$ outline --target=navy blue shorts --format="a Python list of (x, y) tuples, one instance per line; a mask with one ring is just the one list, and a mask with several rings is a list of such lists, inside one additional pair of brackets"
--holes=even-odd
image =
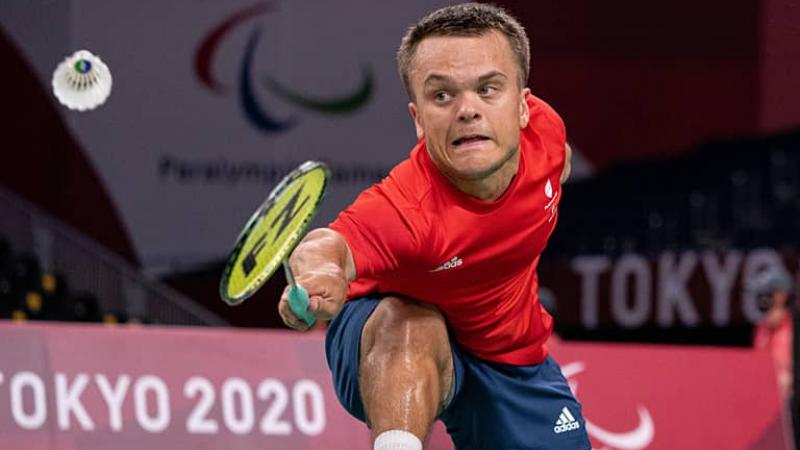
[[(516, 366), (489, 362), (479, 359), (462, 349), (451, 339), (451, 346), (454, 365), (454, 391), (451, 401), (439, 417), (444, 423), (457, 450), (586, 450), (591, 449), (580, 405), (574, 397), (557, 363), (549, 356), (541, 364), (529, 366)], [(360, 340), (363, 327), (381, 299), (365, 298), (348, 302), (330, 324), (326, 337), (326, 354), (338, 398), (347, 411), (362, 422), (366, 422), (359, 387)]]

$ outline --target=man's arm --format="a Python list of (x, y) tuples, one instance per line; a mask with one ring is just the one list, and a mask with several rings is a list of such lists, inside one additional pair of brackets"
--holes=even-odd
[(565, 146), (565, 161), (563, 169), (561, 175), (560, 180), (561, 185), (568, 179), (571, 172), (571, 168), (572, 150), (568, 142)]
[[(319, 320), (330, 320), (340, 311), (346, 299), (348, 291), (348, 281), (355, 278), (355, 267), (352, 254), (344, 238), (337, 232), (328, 228), (320, 228), (310, 231), (295, 249), (289, 258), (289, 263), (294, 273), (296, 282), (309, 293), (309, 311)], [(285, 324), (292, 328), (304, 331), (310, 327), (293, 314), (288, 303), (288, 285), (282, 294), (279, 304), (279, 313)]]

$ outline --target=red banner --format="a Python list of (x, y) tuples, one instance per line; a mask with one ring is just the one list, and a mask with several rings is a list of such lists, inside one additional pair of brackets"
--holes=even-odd
[(0, 447), (19, 449), (97, 450), (188, 449), (370, 449), (367, 429), (349, 416), (339, 405), (332, 390), (321, 335), (274, 331), (261, 332), (199, 328), (108, 328), (100, 326), (44, 325), (17, 325), (5, 323), (0, 332)]
[[(16, 324), (0, 323), (0, 442), (3, 448), (72, 450), (211, 448), (240, 449), (370, 449), (367, 428), (345, 413), (334, 396), (324, 355), (323, 335), (275, 331), (248, 331), (199, 328), (134, 328), (48, 324)], [(581, 402), (595, 450), (790, 449), (770, 360), (766, 354), (750, 350), (595, 344), (552, 343), (552, 351)], [(438, 423), (427, 447), (434, 450), (453, 449), (449, 439)]]
[(768, 353), (739, 349), (561, 343), (552, 346), (552, 353), (561, 364), (562, 370), (583, 406), (589, 434), (596, 449), (638, 450), (739, 449), (788, 449), (788, 429), (785, 425), (774, 372)]

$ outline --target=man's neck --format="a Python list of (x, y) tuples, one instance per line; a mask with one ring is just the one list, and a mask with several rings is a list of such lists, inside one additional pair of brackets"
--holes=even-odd
[(507, 191), (518, 171), (519, 165), (520, 152), (516, 151), (512, 155), (498, 170), (489, 176), (478, 180), (468, 180), (452, 177), (447, 174), (443, 175), (461, 191), (473, 197), (486, 202), (491, 202), (499, 198)]

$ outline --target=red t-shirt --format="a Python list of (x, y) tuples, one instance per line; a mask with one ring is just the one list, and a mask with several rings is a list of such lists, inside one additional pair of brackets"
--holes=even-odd
[(555, 226), (561, 193), (560, 178), (565, 158), (565, 128), (562, 120), (550, 106), (534, 96), (529, 96), (530, 122), (521, 132), (519, 169), (507, 191), (494, 202), (485, 202), (461, 192), (438, 171), (426, 150), (424, 141), (418, 142), (408, 158), (393, 169), (388, 177), (364, 191), (330, 226), (344, 237), (354, 257), (357, 279), (350, 283), (349, 299), (376, 293), (396, 293), (439, 307), (461, 347), (482, 359), (516, 365), (538, 364), (547, 356), (545, 343), (552, 331), (552, 318), (539, 304), (536, 268), (541, 254)]

